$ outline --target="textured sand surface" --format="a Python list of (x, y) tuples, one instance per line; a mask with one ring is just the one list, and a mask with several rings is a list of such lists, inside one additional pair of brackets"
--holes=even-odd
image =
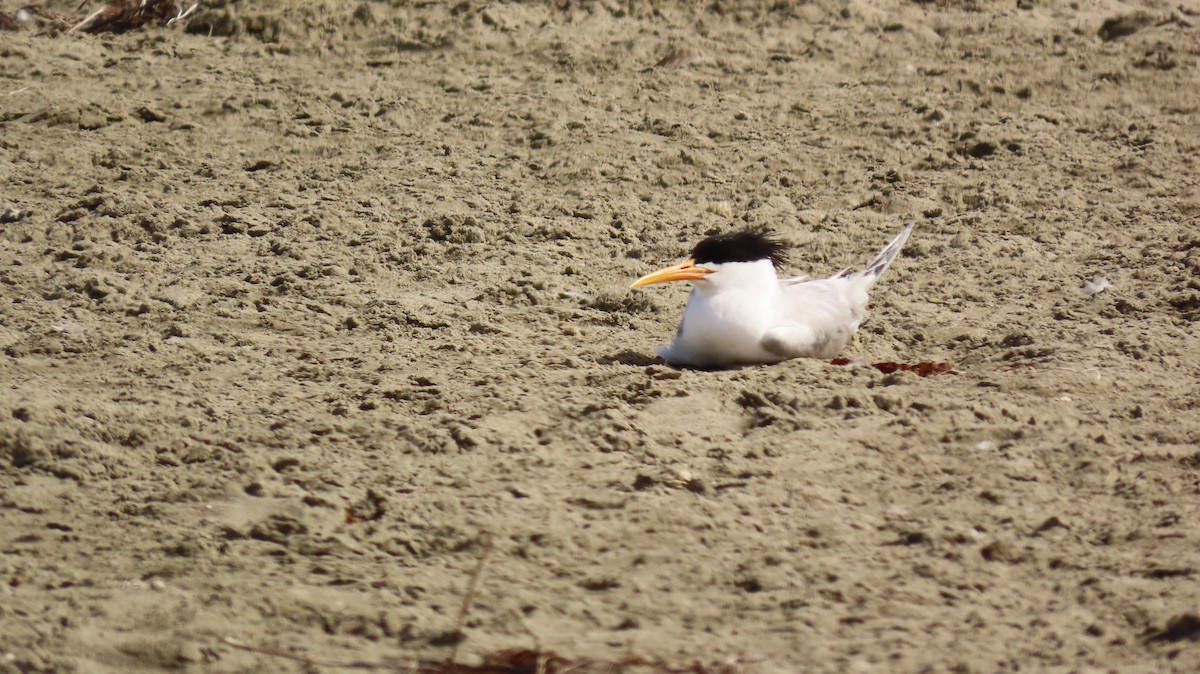
[[(458, 656), (468, 663), (500, 648), (540, 646), (573, 658), (614, 659), (631, 650), (675, 662), (762, 659), (747, 672), (1200, 671), (1200, 20), (1195, 3), (1139, 2), (819, 0), (809, 3), (440, 2), (206, 2), (187, 25), (104, 36), (71, 34), (44, 21), (0, 38), (0, 672), (336, 671), (228, 647), (226, 637), (329, 661), (444, 657), (469, 576), (490, 544)], [(867, 361), (950, 361), (958, 374), (926, 378), (809, 360), (720, 372), (671, 370), (652, 355), (672, 334), (687, 294), (682, 284), (629, 290), (631, 280), (679, 258), (705, 233), (768, 225), (796, 246), (788, 272), (821, 275), (859, 264), (911, 219), (920, 222), (909, 246), (874, 291), (871, 317), (843, 355)], [(1090, 297), (1082, 287), (1099, 276), (1113, 285)]]

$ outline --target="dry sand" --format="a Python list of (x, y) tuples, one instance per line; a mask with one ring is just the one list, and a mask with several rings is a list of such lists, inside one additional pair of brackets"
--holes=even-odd
[[(491, 541), (457, 657), (467, 663), (500, 649), (537, 646), (574, 658), (611, 660), (631, 651), (677, 663), (755, 658), (748, 672), (1200, 671), (1200, 108), (1200, 15), (1173, 2), (739, 2), (355, 3), (266, 0), (204, 3), (188, 25), (103, 36), (67, 33), (50, 20), (0, 35), (0, 513), (0, 672), (337, 671), (229, 647), (224, 637), (324, 660), (446, 658), (468, 578)], [(789, 272), (823, 274), (860, 263), (911, 218), (920, 228), (874, 294), (872, 315), (844, 355), (870, 361), (950, 361), (959, 374), (923, 378), (808, 360), (722, 372), (674, 371), (652, 357), (673, 332), (687, 288), (626, 289), (632, 279), (680, 257), (704, 234), (750, 224), (771, 226), (796, 246)], [(1113, 286), (1091, 297), (1081, 288), (1098, 276)], [(1142, 15), (1104, 32), (1106, 19)], [(75, 0), (50, 5), (70, 16)]]

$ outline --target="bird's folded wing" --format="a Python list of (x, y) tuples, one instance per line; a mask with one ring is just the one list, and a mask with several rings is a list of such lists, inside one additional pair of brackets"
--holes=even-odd
[(857, 328), (863, 317), (866, 294), (846, 279), (821, 279), (802, 283), (785, 285), (779, 316), (779, 323), (766, 331), (760, 345), (767, 351), (785, 358), (806, 357), (833, 357), (845, 344)]
[(764, 335), (760, 344), (766, 351), (784, 358), (809, 357), (815, 350), (815, 336), (811, 330), (803, 326), (770, 328)]

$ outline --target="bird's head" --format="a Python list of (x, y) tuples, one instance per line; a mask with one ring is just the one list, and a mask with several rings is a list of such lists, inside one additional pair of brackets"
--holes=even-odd
[(694, 247), (689, 258), (678, 264), (644, 276), (633, 283), (632, 287), (675, 281), (694, 281), (701, 287), (708, 285), (723, 285), (727, 282), (734, 282), (748, 275), (759, 276), (767, 274), (774, 278), (775, 269), (786, 260), (785, 245), (767, 231), (746, 230), (709, 236)]

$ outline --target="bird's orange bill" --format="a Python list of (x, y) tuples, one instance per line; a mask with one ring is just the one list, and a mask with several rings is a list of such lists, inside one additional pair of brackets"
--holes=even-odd
[(677, 265), (666, 268), (644, 276), (633, 283), (630, 287), (637, 287), (652, 284), (676, 281), (684, 281), (699, 280), (714, 272), (712, 270), (697, 266), (694, 259), (689, 258)]

